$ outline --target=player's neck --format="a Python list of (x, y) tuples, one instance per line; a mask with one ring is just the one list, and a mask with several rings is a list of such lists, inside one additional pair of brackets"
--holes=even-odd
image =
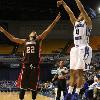
[(60, 69), (64, 68), (62, 67), (64, 66), (60, 66)]

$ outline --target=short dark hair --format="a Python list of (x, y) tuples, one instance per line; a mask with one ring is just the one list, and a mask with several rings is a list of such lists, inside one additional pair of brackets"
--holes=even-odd
[(85, 6), (85, 9), (87, 13), (90, 17), (92, 19), (96, 18), (96, 14), (95, 10), (87, 6), (86, 8)]

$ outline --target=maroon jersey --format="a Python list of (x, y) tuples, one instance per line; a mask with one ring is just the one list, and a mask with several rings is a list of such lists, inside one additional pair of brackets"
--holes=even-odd
[(25, 45), (25, 57), (24, 62), (29, 64), (33, 64), (37, 65), (39, 63), (40, 59), (40, 51), (39, 53), (40, 49), (40, 40), (30, 40), (26, 42)]

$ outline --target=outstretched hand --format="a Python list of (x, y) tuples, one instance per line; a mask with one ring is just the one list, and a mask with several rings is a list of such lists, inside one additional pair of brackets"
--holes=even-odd
[(63, 0), (58, 0), (57, 2), (57, 6), (58, 8), (61, 4), (62, 6)]

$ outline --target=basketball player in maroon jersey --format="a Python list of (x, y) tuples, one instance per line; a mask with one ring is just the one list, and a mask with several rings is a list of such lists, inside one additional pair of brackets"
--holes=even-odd
[(36, 99), (37, 89), (37, 83), (39, 79), (39, 70), (40, 54), (40, 48), (41, 42), (53, 28), (59, 20), (61, 16), (60, 17), (60, 12), (55, 19), (43, 33), (39, 35), (37, 35), (37, 33), (33, 31), (34, 32), (31, 32), (29, 36), (29, 40), (24, 39), (20, 39), (15, 37), (8, 32), (4, 29), (1, 27), (0, 26), (0, 31), (12, 41), (17, 43), (20, 44), (25, 44), (25, 55), (23, 61), (23, 66), (21, 72), (17, 81), (17, 86), (21, 87), (20, 88), (19, 99), (22, 100), (24, 99), (25, 91), (26, 89), (30, 89), (32, 92), (32, 99), (34, 100)]

